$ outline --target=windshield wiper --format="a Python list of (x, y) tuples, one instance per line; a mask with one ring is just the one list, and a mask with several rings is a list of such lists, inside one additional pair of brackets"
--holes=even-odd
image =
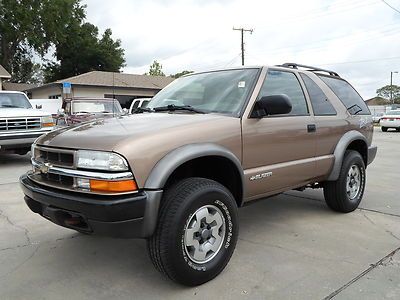
[(154, 111), (158, 112), (165, 111), (171, 111), (184, 110), (202, 114), (205, 114), (205, 112), (201, 110), (195, 108), (189, 105), (178, 106), (173, 104), (171, 104), (166, 106), (156, 107), (155, 106)]
[(155, 112), (152, 109), (144, 107), (138, 107), (131, 113), (134, 114), (148, 112)]

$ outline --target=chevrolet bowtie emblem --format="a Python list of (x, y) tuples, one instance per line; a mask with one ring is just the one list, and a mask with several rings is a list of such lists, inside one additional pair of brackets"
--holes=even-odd
[(51, 166), (51, 164), (47, 163), (45, 163), (41, 165), (40, 164), (39, 169), (40, 173), (45, 174), (47, 174), (48, 173)]

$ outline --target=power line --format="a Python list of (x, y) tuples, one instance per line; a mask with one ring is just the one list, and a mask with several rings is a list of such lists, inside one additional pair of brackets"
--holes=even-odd
[[(319, 44), (322, 44), (326, 42), (332, 41), (336, 41), (342, 39), (349, 38), (349, 33), (346, 34), (338, 36), (311, 41), (306, 43), (288, 45), (277, 48), (268, 49), (268, 50), (261, 53), (265, 54), (266, 53), (271, 54), (277, 52), (281, 52), (281, 50), (286, 50), (289, 48), (295, 48), (313, 45), (314, 44), (318, 44), (315, 46), (310, 49), (316, 49), (324, 46), (316, 46)], [(383, 26), (366, 31), (362, 32), (363, 34), (376, 35), (382, 36), (393, 33), (398, 33), (400, 28), (398, 23), (390, 23), (392, 24), (387, 24)], [(376, 39), (368, 36), (368, 38), (361, 41)]]
[(393, 10), (400, 14), (400, 10), (397, 9), (384, 0), (381, 0), (381, 1)]
[(320, 64), (320, 66), (338, 65), (346, 64), (357, 63), (371, 62), (380, 61), (389, 60), (400, 59), (400, 56), (396, 56), (398, 57), (390, 57), (374, 59), (360, 60), (356, 61), (352, 61), (340, 62), (332, 63)]
[[(328, 47), (327, 42), (332, 41), (338, 41), (344, 39), (346, 39), (350, 36), (342, 36), (338, 37), (320, 40), (305, 44), (290, 45), (290, 46), (276, 48), (261, 52), (256, 52), (253, 54), (261, 55), (265, 55), (267, 54), (272, 55), (277, 53), (281, 53), (283, 51), (287, 51), (290, 49), (296, 50), (296, 52), (304, 52), (308, 53), (311, 52), (320, 51)], [(399, 27), (381, 31), (374, 31), (374, 30), (367, 32), (363, 32), (369, 35), (365, 38), (362, 36), (358, 36), (352, 40), (346, 43), (347, 47), (348, 45), (361, 44), (373, 40), (375, 41), (379, 39), (391, 37), (399, 34)]]
[[(321, 20), (319, 19), (338, 14), (346, 13), (356, 9), (361, 9), (366, 7), (376, 5), (380, 3), (375, 1), (371, 2), (366, 2), (366, 0), (363, 0), (358, 2), (349, 2), (344, 5), (334, 5), (332, 10), (329, 9), (330, 6), (317, 9), (307, 12), (303, 14), (299, 14), (296, 16), (292, 16), (284, 17), (280, 18), (280, 22), (282, 22), (286, 24), (297, 23), (300, 21), (303, 23), (315, 20), (316, 19)], [(259, 28), (270, 28), (272, 25), (266, 25)]]
[(241, 53), (242, 59), (242, 66), (244, 66), (244, 32), (250, 32), (251, 35), (253, 31), (253, 29), (251, 29), (237, 28), (233, 27), (233, 30), (241, 31), (241, 51), (242, 55)]

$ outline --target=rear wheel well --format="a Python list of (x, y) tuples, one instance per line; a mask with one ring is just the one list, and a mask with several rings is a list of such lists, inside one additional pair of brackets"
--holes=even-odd
[(353, 150), (359, 152), (363, 159), (365, 166), (367, 166), (368, 158), (368, 147), (364, 140), (356, 140), (354, 141), (353, 141), (348, 145), (347, 150)]
[(193, 177), (199, 177), (211, 179), (223, 185), (231, 192), (235, 199), (239, 208), (242, 205), (243, 191), (241, 176), (235, 164), (227, 158), (218, 156), (207, 156), (194, 159), (184, 163), (174, 170), (174, 171), (169, 177), (164, 187), (167, 188), (179, 181), (186, 178)]

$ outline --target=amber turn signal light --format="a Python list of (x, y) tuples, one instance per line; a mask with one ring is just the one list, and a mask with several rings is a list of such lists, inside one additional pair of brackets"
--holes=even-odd
[(133, 180), (111, 181), (99, 180), (90, 179), (90, 189), (91, 191), (115, 193), (128, 192), (136, 191), (137, 189), (137, 185), (135, 181)]
[(53, 127), (55, 125), (52, 121), (51, 123), (42, 123), (42, 127)]

